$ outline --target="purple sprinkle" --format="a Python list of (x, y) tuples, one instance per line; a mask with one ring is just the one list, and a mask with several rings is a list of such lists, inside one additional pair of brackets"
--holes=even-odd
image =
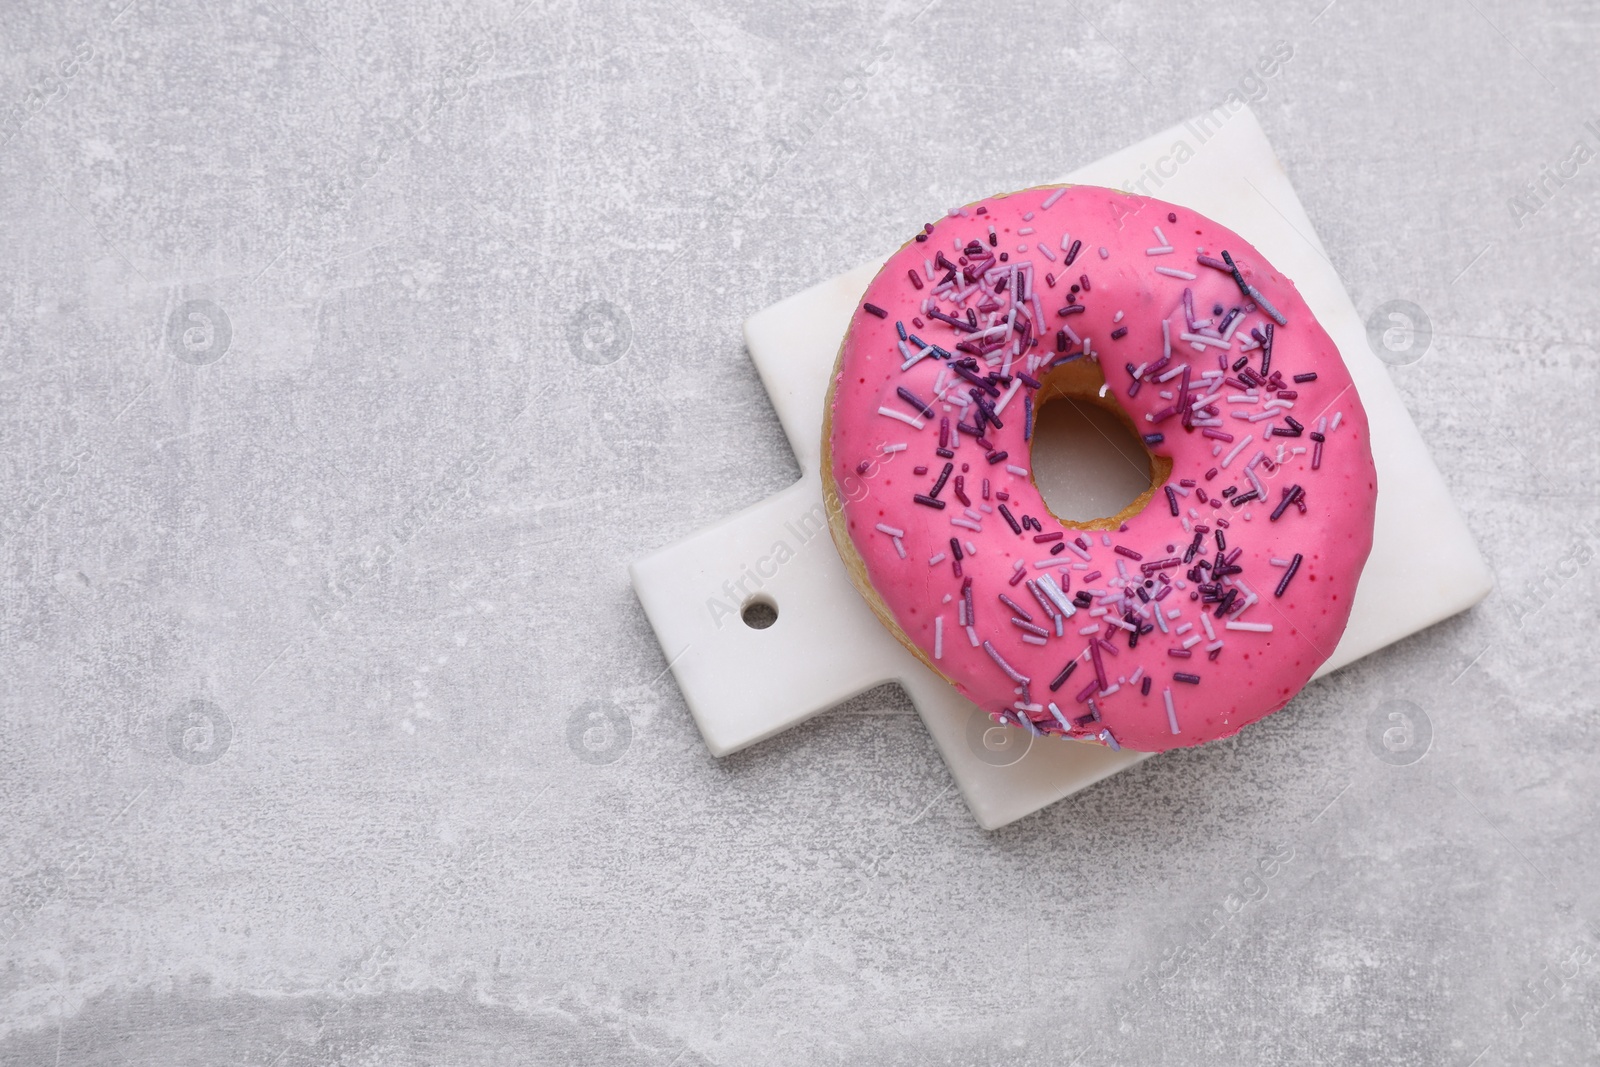
[(1115, 553), (1137, 561), (1144, 559), (1142, 554), (1136, 551), (1121, 545), (1116, 545), (1113, 550)]
[(946, 506), (946, 502), (920, 493), (913, 496), (914, 501), (920, 504), (937, 509), (943, 510)]
[(1190, 673), (1180, 672), (1175, 672), (1173, 676), (1174, 680), (1190, 684), (1198, 684), (1201, 680), (1199, 675)]
[(937, 499), (953, 469), (953, 462), (946, 462), (934, 485), (930, 490), (928, 495)]
[(949, 542), (953, 558), (958, 561), (964, 559), (964, 554), (957, 537), (950, 537)]
[(1277, 521), (1288, 507), (1296, 501), (1303, 491), (1297, 483), (1286, 489), (1282, 498), (1270, 515), (1270, 521)]
[(1020, 536), (1023, 532), (1021, 527), (1011, 512), (1003, 502), (998, 509), (1005, 520), (1016, 535)]
[(863, 310), (881, 319), (884, 319), (888, 316), (885, 310), (871, 303), (863, 303)]
[(1113, 330), (1110, 336), (1114, 340), (1119, 340), (1128, 333), (1128, 327), (1118, 327), (1117, 329)]
[(1301, 553), (1294, 553), (1289, 565), (1275, 590), (1275, 597), (1282, 597), (1302, 562), (1302, 557)]
[(1317, 381), (1317, 372), (1306, 372), (1308, 373), (1297, 374), (1293, 376), (1294, 383), (1305, 383)]
[(1050, 684), (1049, 689), (1053, 692), (1059, 689), (1076, 669), (1079, 661), (1075, 658), (1068, 662), (1068, 663)]
[(1164, 487), (1171, 513), (1175, 517), (1180, 515), (1180, 509), (1176, 494), (1173, 488), (1169, 485)]
[(932, 407), (918, 397), (904, 386), (898, 386), (896, 392), (899, 397), (914, 408), (925, 418), (931, 418), (934, 414)]

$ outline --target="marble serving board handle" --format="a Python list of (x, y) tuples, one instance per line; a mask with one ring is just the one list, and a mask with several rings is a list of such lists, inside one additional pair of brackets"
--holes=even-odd
[[(791, 488), (631, 565), (632, 582), (709, 750), (719, 757), (771, 737), (873, 686), (897, 681), (913, 701), (977, 821), (988, 830), (1006, 825), (1149, 756), (1052, 738), (1034, 739), (1018, 728), (998, 725), (904, 649), (879, 622), (850, 583), (828, 532), (819, 471), (823, 404), (835, 357), (855, 305), (880, 264), (876, 261), (816, 286), (752, 316), (744, 326), (748, 349), (805, 475)], [(1254, 115), (1242, 108), (1192, 120), (1068, 174), (1065, 182), (1127, 187), (1191, 208), (1241, 233), (1295, 283), (1344, 356), (1368, 413), (1379, 482), (1374, 548), (1357, 589), (1349, 627), (1318, 677), (1474, 605), (1490, 591), (1493, 579), (1384, 366), (1368, 346), (1365, 328)], [(746, 625), (741, 612), (754, 603), (776, 610), (776, 620), (764, 629)]]

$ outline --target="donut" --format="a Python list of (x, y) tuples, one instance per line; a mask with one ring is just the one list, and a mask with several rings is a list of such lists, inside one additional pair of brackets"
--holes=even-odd
[[(954, 209), (891, 255), (852, 314), (824, 407), (822, 472), (831, 534), (854, 584), (881, 621), (912, 653), (1000, 723), (1111, 748), (1158, 752), (1224, 738), (1286, 705), (1338, 645), (1371, 544), (1377, 489), (1366, 415), (1343, 359), (1294, 286), (1239, 235), (1185, 207), (1105, 188), (1079, 185), (1030, 188)], [(1064, 520), (1049, 509), (1032, 474), (1033, 430), (1041, 405), (1060, 396), (1101, 405), (1138, 433), (1148, 454), (1149, 487), (1119, 513), (1086, 521)]]

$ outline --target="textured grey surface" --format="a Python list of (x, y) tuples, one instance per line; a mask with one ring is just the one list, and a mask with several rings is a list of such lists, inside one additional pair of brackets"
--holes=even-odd
[[(1594, 693), (1600, 178), (1596, 8), (1580, 1), (933, 5), (624, 3), (513, 5), (116, 2), (0, 10), (0, 582), (0, 1060), (7, 1064), (1018, 1063), (1583, 1063), (1600, 1047), (1600, 726)], [(798, 473), (738, 338), (745, 315), (882, 250), (949, 204), (1043, 180), (1216, 103), (1243, 86), (1363, 315), (1397, 299), (1420, 306), (1433, 330), (1392, 372), (1500, 581), (1483, 606), (1310, 687), (1289, 710), (1227, 742), (1154, 760), (997, 834), (977, 830), (905, 699), (882, 690), (721, 763), (706, 755), (625, 578), (626, 562), (787, 485)], [(1294, 56), (1269, 80), (1248, 71), (1280, 39)]]

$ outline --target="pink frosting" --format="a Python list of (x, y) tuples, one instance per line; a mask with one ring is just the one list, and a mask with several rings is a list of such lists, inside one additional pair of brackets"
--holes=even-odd
[[(849, 534), (875, 589), (906, 635), (962, 693), (999, 719), (1031, 730), (1146, 751), (1161, 751), (1227, 736), (1287, 704), (1337, 646), (1371, 542), (1377, 488), (1366, 417), (1339, 352), (1292, 285), (1239, 236), (1188, 209), (1101, 187), (1030, 190), (973, 204), (939, 221), (892, 257), (868, 288), (846, 338), (832, 403), (831, 472), (842, 497)], [(1142, 511), (1117, 530), (1078, 531), (1052, 516), (1031, 478), (1030, 446), (1034, 385), (1060, 363), (1097, 359), (1110, 391), (1158, 455), (1172, 458), (1172, 474)], [(976, 439), (977, 394), (999, 416)], [(961, 361), (981, 387), (951, 366)]]

